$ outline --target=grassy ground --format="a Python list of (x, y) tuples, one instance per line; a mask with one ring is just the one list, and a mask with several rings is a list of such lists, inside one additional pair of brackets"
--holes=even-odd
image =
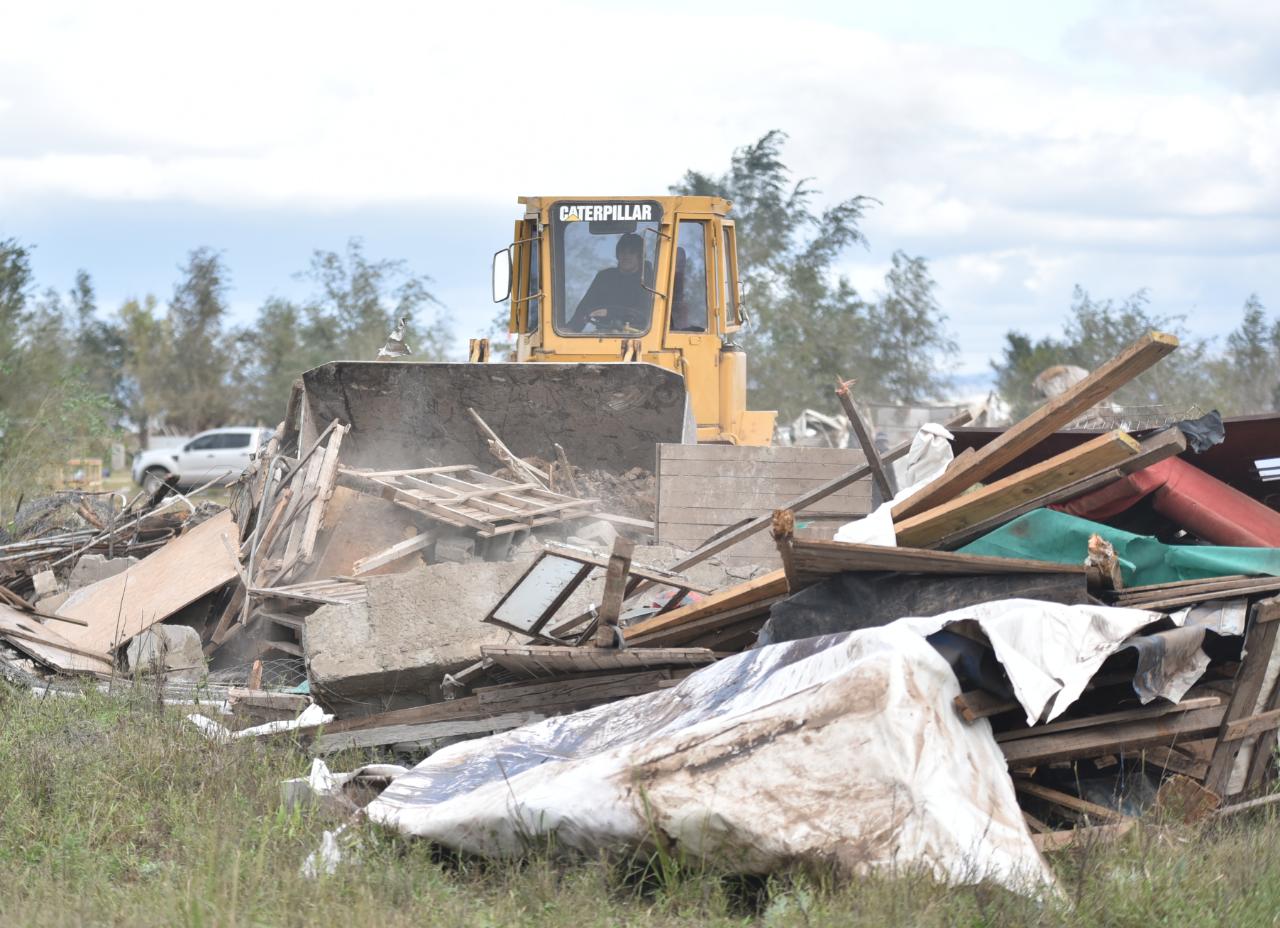
[(985, 925), (1178, 926), (1275, 924), (1280, 910), (1280, 823), (1264, 813), (1206, 829), (1137, 829), (1118, 844), (1065, 852), (1054, 859), (1063, 898), (1042, 904), (988, 887), (949, 889), (912, 874), (847, 882), (785, 873), (767, 881), (740, 881), (663, 866), (661, 861), (557, 863), (541, 857), (518, 864), (460, 861), (433, 853), (429, 847), (369, 829), (362, 836), (361, 861), (317, 882), (303, 879), (298, 867), (333, 821), (320, 812), (284, 812), (279, 801), (279, 780), (306, 773), (308, 758), (290, 745), (210, 744), (173, 709), (161, 709), (143, 688), (121, 697), (33, 698), (0, 684), (0, 925), (378, 926), (563, 924), (581, 928), (596, 925)]

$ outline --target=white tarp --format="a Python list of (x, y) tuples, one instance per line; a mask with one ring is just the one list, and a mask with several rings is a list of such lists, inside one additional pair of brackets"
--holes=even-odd
[(952, 883), (990, 879), (1025, 892), (1052, 879), (1028, 834), (1000, 753), (986, 721), (965, 725), (952, 706), (960, 688), (946, 661), (906, 624), (770, 646), (722, 660), (668, 689), (445, 748), (397, 779), (365, 811), (372, 820), (470, 853), (511, 857), (548, 843), (586, 853), (652, 848), (656, 837), (733, 871), (764, 873), (796, 862), (827, 863), (850, 875), (875, 868), (923, 866)]
[[(993, 881), (1028, 892), (1052, 880), (1028, 833), (999, 748), (985, 719), (966, 725), (953, 706), (961, 688), (949, 665), (924, 636), (966, 622), (987, 636), (1030, 720), (1047, 721), (1065, 711), (1108, 657), (1163, 616), (1140, 610), (1007, 599), (926, 618), (904, 618), (887, 626), (772, 645), (730, 657), (689, 676), (675, 687), (444, 748), (392, 783), (365, 811), (372, 820), (465, 852), (508, 857), (553, 844), (588, 854), (651, 849), (658, 839), (729, 870), (762, 873), (799, 862), (831, 864), (848, 875), (878, 868), (923, 866), (949, 882)], [(331, 835), (324, 850), (308, 863), (309, 873), (333, 867), (339, 848)]]
[(840, 526), (834, 536), (834, 541), (896, 547), (896, 537), (891, 510), (897, 504), (910, 497), (944, 472), (954, 458), (950, 442), (955, 437), (946, 428), (936, 423), (926, 423), (917, 431), (906, 459), (905, 486), (890, 500), (882, 502), (875, 510), (863, 517)]

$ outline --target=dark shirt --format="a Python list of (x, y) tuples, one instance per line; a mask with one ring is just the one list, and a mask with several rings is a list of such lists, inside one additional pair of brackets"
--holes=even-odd
[(595, 320), (596, 328), (608, 331), (620, 332), (625, 324), (640, 330), (648, 328), (648, 317), (652, 302), (652, 294), (643, 287), (640, 272), (626, 273), (614, 267), (603, 269), (597, 273), (588, 290), (579, 303), (569, 324), (570, 331), (584, 331), (592, 312), (599, 309), (608, 309), (608, 313), (604, 318)]

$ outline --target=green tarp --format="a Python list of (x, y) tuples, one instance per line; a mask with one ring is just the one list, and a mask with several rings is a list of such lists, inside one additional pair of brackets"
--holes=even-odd
[(1280, 548), (1253, 548), (1197, 545), (1166, 545), (1149, 536), (1138, 535), (1053, 510), (1039, 509), (1026, 514), (960, 549), (961, 553), (1036, 560), (1077, 565), (1085, 562), (1088, 538), (1095, 533), (1113, 545), (1120, 560), (1124, 584), (1131, 586), (1240, 574), (1280, 575)]

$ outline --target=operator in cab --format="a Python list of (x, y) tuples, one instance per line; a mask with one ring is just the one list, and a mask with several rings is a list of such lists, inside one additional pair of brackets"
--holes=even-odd
[(642, 331), (648, 328), (653, 298), (643, 279), (644, 263), (644, 242), (641, 235), (634, 233), (620, 235), (615, 250), (617, 266), (600, 270), (576, 308), (568, 326), (571, 331), (584, 332), (590, 322), (596, 332), (622, 333), (628, 329)]

